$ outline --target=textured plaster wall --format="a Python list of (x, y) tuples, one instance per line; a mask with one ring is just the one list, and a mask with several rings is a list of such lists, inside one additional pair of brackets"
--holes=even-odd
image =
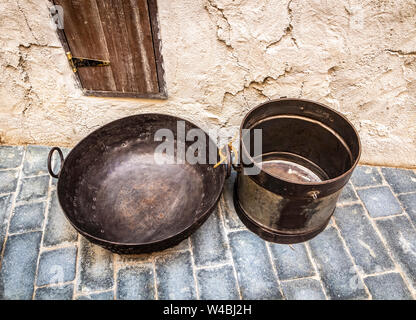
[(362, 163), (416, 167), (416, 1), (410, 0), (159, 0), (159, 13), (169, 99), (165, 101), (155, 100), (103, 98), (85, 97), (76, 85), (62, 48), (50, 21), (48, 8), (49, 4), (46, 0), (0, 0), (0, 143), (9, 144), (30, 143), (71, 146), (93, 130), (108, 122), (128, 115), (149, 112), (159, 112), (178, 115), (193, 121), (204, 128), (223, 127), (232, 132), (238, 127), (244, 114), (258, 103), (282, 96), (306, 98), (322, 102), (344, 113), (355, 125), (360, 133), (363, 145)]

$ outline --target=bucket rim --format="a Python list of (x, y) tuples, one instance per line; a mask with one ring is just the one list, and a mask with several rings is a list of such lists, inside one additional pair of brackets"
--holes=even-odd
[[(341, 181), (347, 177), (345, 184), (348, 182), (348, 178), (352, 173), (358, 164), (361, 157), (362, 150), (362, 146), (360, 137), (356, 129), (350, 120), (347, 119), (345, 115), (334, 109), (329, 107), (322, 103), (315, 101), (307, 99), (293, 98), (280, 98), (278, 99), (273, 99), (265, 102), (258, 105), (252, 109), (246, 114), (241, 122), (240, 128), (239, 130), (240, 140), (241, 154), (243, 151), (245, 155), (253, 164), (256, 167), (263, 173), (270, 177), (284, 182), (292, 185), (316, 187), (320, 187), (325, 186)], [(317, 105), (334, 113), (338, 116), (350, 126), (354, 133), (358, 143), (358, 153), (356, 158), (354, 162), (348, 170), (340, 175), (336, 176), (336, 177), (318, 182), (296, 182), (292, 180), (286, 179), (280, 176), (265, 171), (256, 163), (247, 150), (241, 140), (242, 136), (243, 125), (247, 120), (250, 115), (255, 111), (266, 105), (273, 103), (280, 102), (284, 101), (293, 101), (304, 102), (313, 104)]]

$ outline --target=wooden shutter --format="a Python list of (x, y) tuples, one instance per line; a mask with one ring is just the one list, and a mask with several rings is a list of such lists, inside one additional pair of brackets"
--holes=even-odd
[(166, 98), (166, 93), (158, 27), (156, 0), (54, 0), (54, 4), (62, 6), (64, 17), (64, 29), (58, 32), (66, 50), (71, 52), (73, 57), (78, 57), (109, 61), (111, 65), (100, 67), (85, 67), (77, 68), (76, 75), (86, 95), (139, 97), (154, 98)]

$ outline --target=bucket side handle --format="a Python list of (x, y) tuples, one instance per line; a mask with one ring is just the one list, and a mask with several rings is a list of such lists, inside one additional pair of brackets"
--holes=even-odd
[[(58, 147), (53, 147), (50, 151), (48, 155), (47, 164), (49, 174), (54, 178), (59, 178), (60, 173), (63, 167), (64, 159), (63, 153), (61, 149)], [(56, 150), (57, 151), (59, 155), (60, 159), (60, 168), (58, 173), (54, 173), (53, 171), (52, 164), (52, 158), (53, 154)]]

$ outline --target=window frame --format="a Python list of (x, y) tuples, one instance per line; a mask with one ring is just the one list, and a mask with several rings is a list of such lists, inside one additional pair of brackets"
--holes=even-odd
[[(159, 22), (157, 0), (147, 0), (148, 9), (154, 54), (155, 58), (156, 69), (159, 92), (157, 93), (138, 93), (130, 92), (108, 91), (91, 90), (83, 88), (81, 80), (78, 72), (74, 72), (74, 77), (77, 85), (82, 91), (85, 96), (106, 97), (116, 97), (134, 98), (157, 99), (162, 99), (164, 100), (168, 98), (167, 87), (166, 85), (164, 65), (162, 53), (162, 44), (160, 34), (160, 26)], [(65, 52), (69, 52), (70, 48), (65, 33), (65, 29), (57, 28), (58, 36)], [(52, 0), (54, 6), (56, 1)], [(90, 59), (94, 57), (86, 57)]]

